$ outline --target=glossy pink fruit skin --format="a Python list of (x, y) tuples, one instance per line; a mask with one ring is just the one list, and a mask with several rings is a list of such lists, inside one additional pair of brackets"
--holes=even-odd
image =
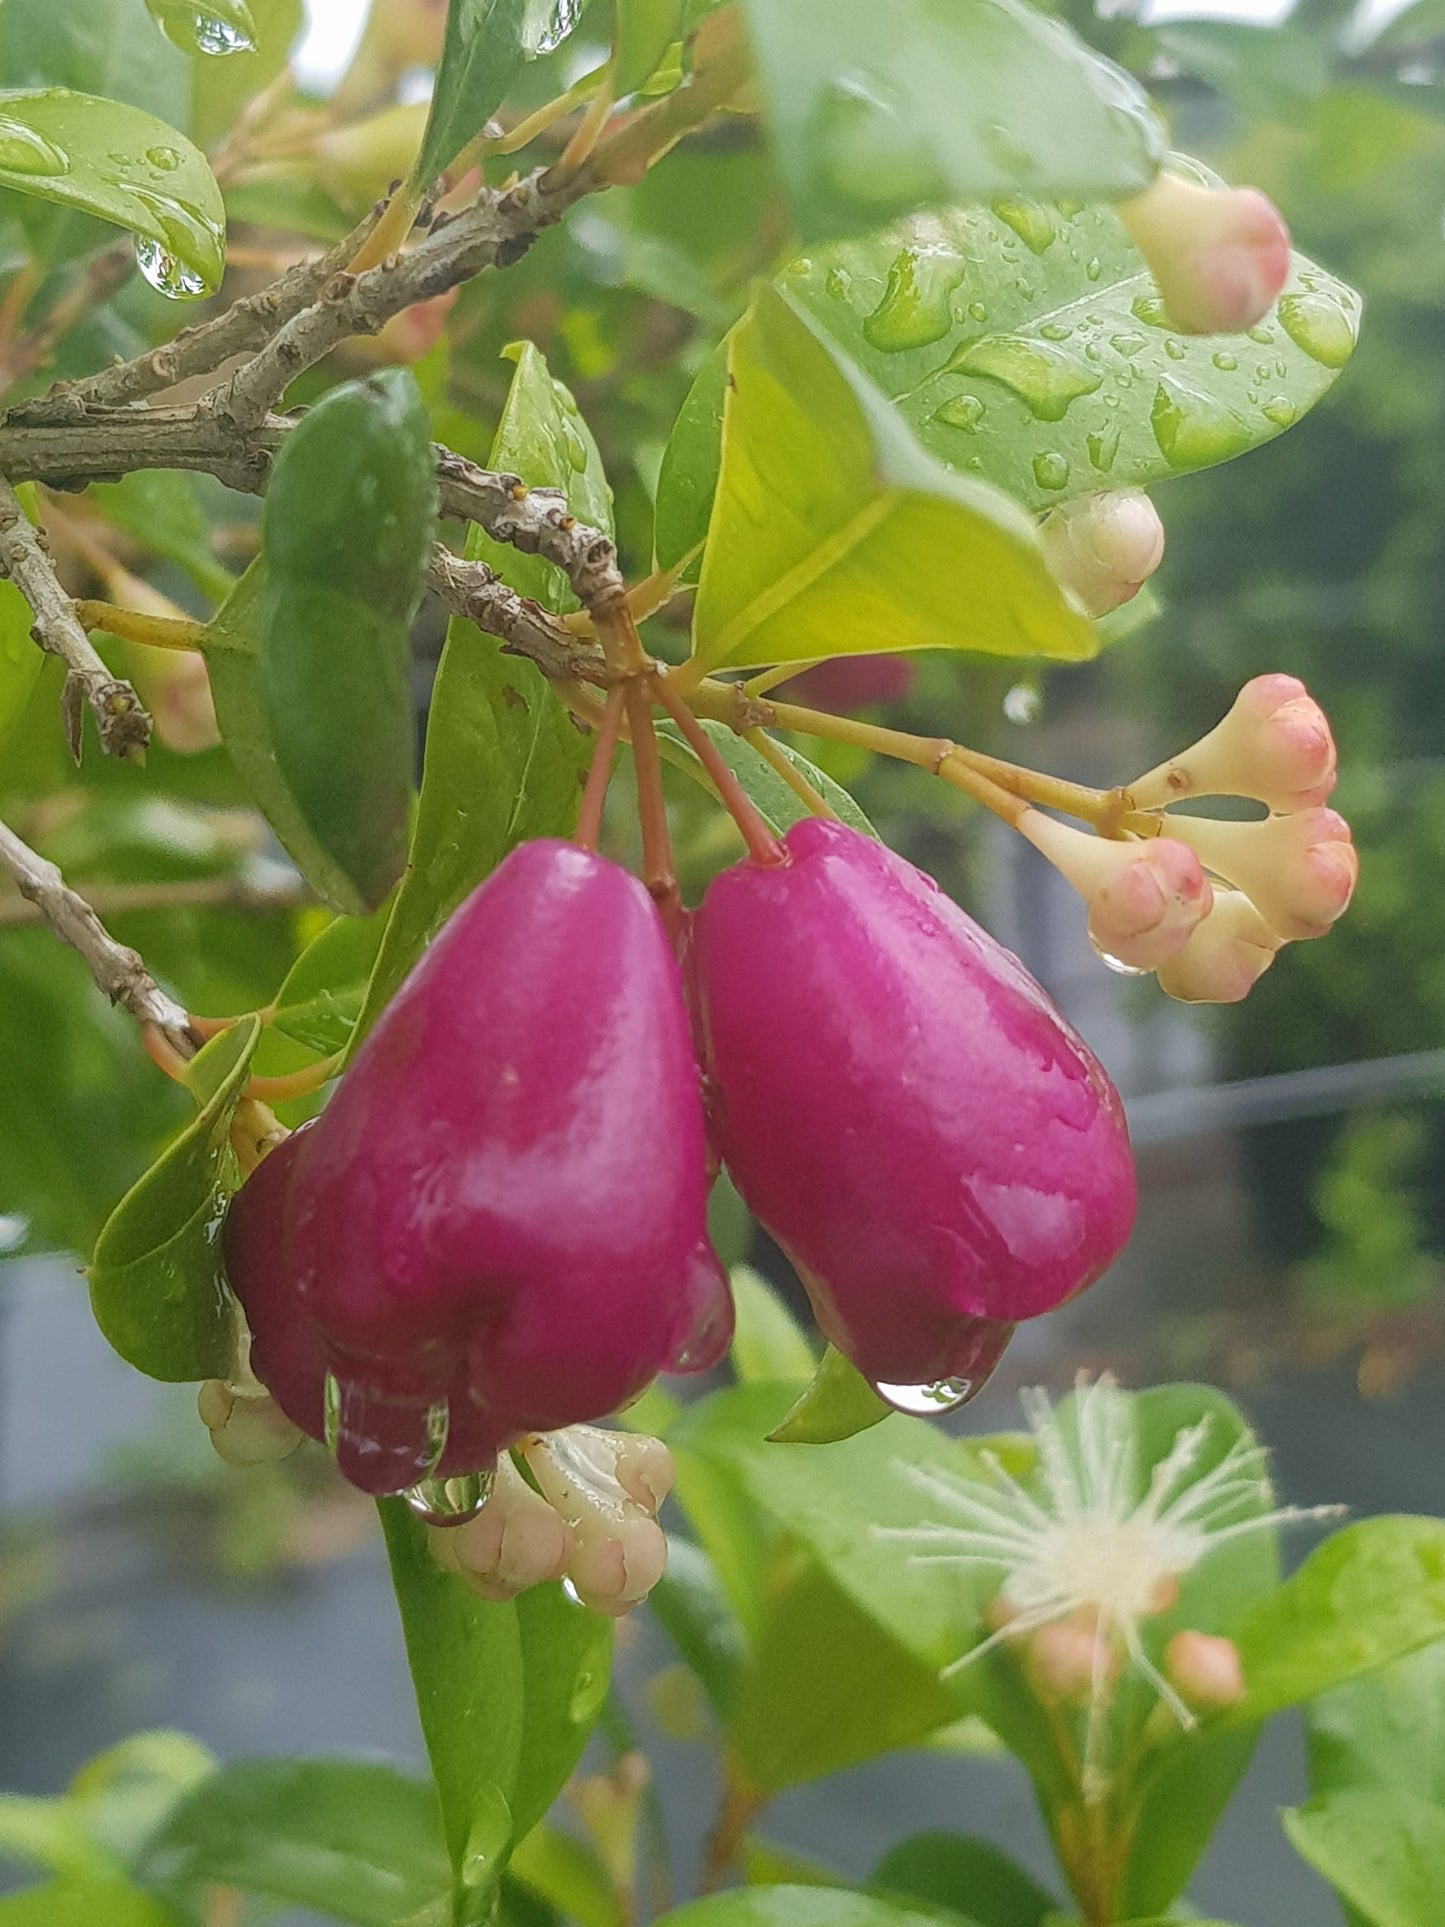
[[(324, 1367), (375, 1405), (385, 1430), (392, 1401), (413, 1414), (444, 1398), (466, 1434), (497, 1442), (606, 1415), (640, 1391), (663, 1367), (714, 1363), (731, 1331), (726, 1282), (705, 1235), (705, 1148), (699, 1084), (675, 958), (644, 886), (616, 865), (564, 842), (537, 841), (520, 846), (452, 916), (378, 1022), (320, 1117), (300, 1138), (281, 1205), (278, 1268), (322, 1339)], [(260, 1341), (266, 1366), (282, 1367), (280, 1344)]]
[(803, 703), (844, 715), (901, 700), (909, 694), (915, 678), (915, 664), (906, 656), (895, 654), (844, 655), (813, 666), (789, 681), (783, 693), (785, 701)]
[(983, 932), (924, 875), (886, 849), (838, 823), (808, 818), (787, 833), (788, 866), (738, 865), (715, 879), (693, 921), (689, 965), (715, 1140), (742, 1195), (800, 1269), (824, 1331), (869, 1378), (901, 1385), (977, 1375), (978, 1318), (1010, 1323), (1046, 1312), (1097, 1278), (1127, 1241), (1135, 1210), (1135, 1179), (1121, 1104), (1106, 1074), (1015, 957)]

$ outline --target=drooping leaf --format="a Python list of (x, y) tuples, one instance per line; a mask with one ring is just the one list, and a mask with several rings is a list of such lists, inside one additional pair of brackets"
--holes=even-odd
[(230, 1124), (260, 1032), (259, 1020), (248, 1015), (207, 1044), (188, 1066), (187, 1083), (200, 1108), (195, 1118), (116, 1208), (100, 1234), (88, 1272), (92, 1306), (98, 1326), (116, 1351), (138, 1370), (161, 1380), (187, 1381), (223, 1374), (229, 1366), (234, 1331), (220, 1254), (220, 1232), (228, 1196), (240, 1180), (229, 1142)]
[(1372, 1927), (1432, 1927), (1439, 1920), (1441, 1895), (1445, 1892), (1445, 1809), (1401, 1788), (1356, 1787), (1325, 1795), (1281, 1814), (1285, 1831), (1296, 1851), (1333, 1886), (1355, 1916)]
[(439, 1833), (435, 1795), (430, 1785), (379, 1764), (343, 1759), (245, 1759), (224, 1765), (181, 1801), (144, 1847), (133, 1873), (143, 1884), (180, 1903), (210, 1884), (230, 1886), (283, 1903), (313, 1907), (357, 1927), (389, 1927), (446, 1887), (449, 1869)]
[(276, 994), (273, 1026), (324, 1057), (346, 1047), (362, 1010), (372, 969), (389, 919), (391, 906), (386, 905), (366, 919), (336, 918), (300, 954)]
[(1354, 292), (1299, 253), (1277, 308), (1246, 336), (1182, 336), (1167, 326), (1155, 284), (1112, 209), (1095, 205), (1067, 213), (1040, 200), (1013, 200), (913, 216), (880, 234), (828, 247), (793, 265), (781, 282), (791, 300), (874, 381), (926, 450), (958, 473), (982, 477), (1031, 507), (1044, 508), (1095, 489), (1140, 487), (1231, 458), (1275, 438), (1322, 398), (1347, 360), (1359, 325), (1360, 303)]
[(987, 485), (952, 473), (925, 451), (866, 377), (840, 358), (777, 291), (765, 288), (732, 338), (721, 471), (695, 616), (695, 660), (707, 668), (925, 648), (973, 649), (995, 654), (1084, 658), (1098, 648), (1092, 628), (1067, 604), (1044, 563), (1033, 527), (1019, 507)]
[(405, 862), (414, 751), (409, 636), (436, 530), (435, 470), (428, 415), (410, 371), (391, 368), (329, 390), (288, 435), (273, 465), (262, 525), (263, 582), (257, 641), (259, 688), (275, 764), (310, 833), (329, 857), (332, 907), (355, 916), (374, 910), (397, 882)]
[(832, 1443), (869, 1429), (887, 1417), (892, 1409), (842, 1353), (828, 1345), (809, 1384), (768, 1437), (773, 1443), (810, 1445)]
[(906, 209), (1022, 191), (1084, 199), (1118, 199), (1138, 191), (1153, 177), (1162, 149), (1161, 131), (1149, 105), (1133, 81), (1078, 40), (1062, 23), (1014, 0), (957, 0), (946, 8), (914, 0), (884, 8), (869, 0), (745, 0), (772, 144), (804, 241), (870, 230)]
[[(750, 742), (739, 736), (725, 724), (704, 718), (700, 724), (769, 827), (780, 834), (812, 812), (801, 796)], [(877, 832), (851, 794), (785, 742), (775, 742), (780, 753), (844, 824), (877, 841)], [(699, 767), (696, 755), (674, 724), (664, 721), (657, 726), (668, 760), (694, 768)]]
[[(460, 618), (452, 619), (431, 696), (420, 801), (407, 871), (381, 949), (356, 1036), (359, 1042), (437, 928), (517, 843), (531, 837), (568, 834), (575, 819), (591, 745), (545, 678), (528, 661), (501, 654), (497, 644)], [(493, 469), (519, 474), (529, 485), (563, 488), (574, 515), (611, 532), (611, 499), (598, 451), (567, 390), (550, 376), (543, 356), (525, 342), (510, 351), (517, 365), (490, 456)], [(468, 530), (466, 554), (497, 569), (513, 587), (555, 612), (575, 604), (564, 578), (552, 565), (492, 541), (475, 524)]]
[(122, 102), (60, 88), (0, 89), (0, 186), (87, 213), (132, 231), (138, 238), (138, 258), (148, 279), (168, 294), (194, 296), (216, 290), (224, 268), (225, 217), (220, 191), (202, 154), (182, 134), (153, 115)]
[(915, 1834), (894, 1847), (872, 1868), (867, 1883), (870, 1889), (891, 1897), (930, 1902), (949, 1909), (963, 1902), (983, 1927), (1040, 1927), (1049, 1913), (1058, 1910), (1060, 1903), (1003, 1851), (988, 1841), (969, 1834), (940, 1830)]

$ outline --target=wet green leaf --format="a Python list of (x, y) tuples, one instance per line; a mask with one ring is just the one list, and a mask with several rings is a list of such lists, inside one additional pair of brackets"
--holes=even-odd
[(256, 21), (246, 0), (145, 0), (148, 11), (168, 40), (185, 53), (218, 58), (224, 58), (253, 51), (257, 40)]
[[(728, 342), (720, 341), (695, 378), (670, 433), (659, 472), (654, 515), (654, 550), (657, 567), (667, 570), (700, 549), (707, 536), (718, 478), (728, 366)], [(700, 571), (700, 559), (693, 559), (684, 572), (683, 580), (696, 581)]]
[(894, 1846), (874, 1867), (868, 1877), (868, 1888), (894, 1898), (930, 1902), (947, 1909), (964, 1900), (982, 1927), (1040, 1927), (1048, 1914), (1060, 1904), (1005, 1853), (988, 1841), (969, 1834), (939, 1830), (916, 1834)]
[(0, 186), (87, 213), (130, 230), (138, 237), (138, 259), (147, 278), (164, 293), (193, 296), (218, 288), (224, 265), (225, 218), (221, 195), (203, 155), (183, 135), (153, 115), (123, 103), (61, 88), (0, 89)]
[(188, 1066), (187, 1083), (200, 1108), (195, 1118), (118, 1205), (100, 1234), (88, 1272), (92, 1307), (100, 1329), (117, 1352), (140, 1371), (165, 1381), (196, 1380), (225, 1373), (230, 1363), (233, 1326), (221, 1259), (220, 1236), (227, 1198), (240, 1179), (229, 1143), (230, 1120), (245, 1084), (260, 1030), (259, 1020), (248, 1015), (206, 1045)]
[[(591, 745), (548, 682), (530, 662), (501, 654), (497, 644), (466, 621), (452, 619), (432, 694), (420, 802), (407, 871), (376, 966), (357, 1037), (363, 1036), (437, 928), (514, 846), (530, 837), (568, 834), (574, 822)], [(509, 350), (516, 367), (490, 456), (493, 469), (517, 473), (530, 485), (563, 488), (573, 514), (611, 532), (611, 499), (596, 447), (565, 387), (550, 376), (544, 358), (528, 343)], [(496, 568), (514, 588), (554, 611), (576, 605), (563, 577), (552, 565), (493, 541), (474, 524), (468, 531), (466, 555)]]
[(1020, 189), (1081, 199), (1118, 199), (1142, 189), (1154, 174), (1162, 148), (1161, 128), (1134, 82), (1078, 40), (1062, 23), (1013, 0), (957, 0), (947, 8), (911, 0), (883, 9), (870, 0), (745, 0), (774, 152), (804, 241), (874, 229), (899, 212), (942, 202), (983, 200)]
[(791, 300), (887, 394), (918, 441), (949, 469), (988, 480), (1031, 507), (1044, 508), (1095, 489), (1139, 487), (1226, 460), (1273, 439), (1322, 399), (1350, 355), (1361, 304), (1353, 291), (1300, 254), (1277, 308), (1246, 336), (1178, 336), (1166, 324), (1155, 285), (1112, 208), (1092, 205), (1067, 214), (1041, 200), (1016, 200), (914, 216), (878, 235), (822, 249), (793, 265), (781, 282)]
[(818, 1363), (811, 1382), (768, 1437), (771, 1442), (790, 1444), (824, 1444), (848, 1438), (881, 1422), (892, 1410), (845, 1356), (829, 1345)]
[(276, 994), (273, 1026), (324, 1057), (346, 1047), (361, 1013), (371, 973), (390, 915), (390, 905), (385, 905), (368, 919), (336, 918), (300, 954)]
[(746, 1637), (707, 1553), (692, 1541), (673, 1534), (669, 1536), (667, 1570), (649, 1597), (650, 1609), (668, 1635), (681, 1658), (701, 1682), (715, 1711), (725, 1720), (735, 1705), (747, 1648)]
[(559, 1828), (543, 1824), (537, 1826), (521, 1841), (510, 1865), (510, 1875), (578, 1927), (623, 1927), (619, 1897), (595, 1846)]
[(611, 85), (614, 94), (620, 97), (640, 88), (655, 72), (671, 44), (679, 38), (683, 23), (684, 0), (616, 0)]
[(139, 469), (113, 483), (93, 484), (87, 494), (111, 520), (147, 552), (178, 565), (202, 594), (214, 602), (222, 602), (235, 586), (235, 577), (217, 560), (211, 545), (211, 529), (201, 505), (202, 478), (179, 470)]
[(1343, 1901), (1370, 1927), (1436, 1927), (1445, 1885), (1445, 1809), (1403, 1789), (1356, 1787), (1322, 1796), (1281, 1814), (1284, 1830), (1298, 1853), (1335, 1888)]
[(449, 1870), (438, 1827), (436, 1798), (432, 1786), (382, 1765), (352, 1759), (243, 1759), (223, 1766), (182, 1799), (145, 1846), (133, 1871), (139, 1881), (180, 1905), (209, 1884), (229, 1886), (276, 1901), (312, 1907), (358, 1927), (392, 1927), (397, 1919), (418, 1909), (447, 1884)]
[(610, 1681), (614, 1621), (570, 1599), (560, 1584), (531, 1587), (515, 1601), (521, 1645), (525, 1715), (514, 1790), (510, 1796), (515, 1838), (522, 1839), (548, 1810), (575, 1767), (605, 1701)]
[(574, 28), (584, 7), (573, 0), (450, 0), (443, 51), (436, 76), (431, 108), (411, 179), (416, 189), (424, 191), (483, 127), (505, 96), (524, 63), (558, 47)]
[(656, 1927), (940, 1927), (944, 1919), (955, 1927), (981, 1927), (972, 1917), (954, 1912), (942, 1917), (937, 1909), (918, 1909), (841, 1888), (778, 1885), (732, 1891), (695, 1901), (661, 1917)]
[[(769, 827), (780, 834), (811, 813), (803, 799), (757, 749), (725, 724), (704, 718), (700, 724)], [(775, 747), (839, 818), (858, 832), (877, 840), (877, 832), (851, 794), (785, 742), (775, 741)], [(668, 760), (698, 768), (696, 755), (674, 724), (664, 720), (657, 727)]]
[(708, 668), (926, 648), (971, 649), (996, 654), (1087, 658), (1098, 646), (1090, 625), (1068, 605), (1046, 568), (1033, 526), (1019, 507), (988, 485), (954, 474), (923, 449), (866, 377), (835, 354), (779, 293), (766, 287), (732, 339), (721, 472), (695, 616), (695, 660)]
[(733, 1371), (739, 1382), (802, 1380), (809, 1379), (816, 1365), (813, 1345), (773, 1284), (746, 1263), (734, 1266), (729, 1274), (735, 1310), (735, 1327), (729, 1355)]

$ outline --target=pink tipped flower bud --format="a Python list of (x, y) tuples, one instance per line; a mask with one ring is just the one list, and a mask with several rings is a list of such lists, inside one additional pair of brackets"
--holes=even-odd
[(1277, 673), (1258, 676), (1244, 686), (1224, 719), (1192, 747), (1154, 769), (1128, 787), (1137, 808), (1153, 808), (1194, 795), (1231, 795), (1259, 800), (1275, 812), (1291, 813), (1324, 804), (1336, 784), (1337, 756), (1330, 726), (1321, 708), (1296, 677)]
[(1208, 869), (1242, 889), (1274, 932), (1289, 941), (1323, 936), (1348, 906), (1358, 877), (1358, 859), (1347, 822), (1333, 809), (1319, 807), (1244, 823), (1174, 814), (1169, 819), (1171, 830), (1197, 852)]
[(282, 1411), (272, 1396), (259, 1386), (253, 1391), (240, 1389), (224, 1380), (211, 1380), (201, 1384), (196, 1405), (218, 1455), (230, 1465), (247, 1466), (278, 1461), (294, 1451), (304, 1434)]
[(1186, 1705), (1196, 1712), (1223, 1710), (1242, 1702), (1247, 1691), (1239, 1650), (1231, 1640), (1185, 1629), (1170, 1638), (1164, 1653), (1164, 1673)]
[(1060, 585), (1074, 594), (1088, 616), (1098, 617), (1128, 601), (1158, 567), (1164, 553), (1165, 537), (1162, 523), (1148, 496), (1141, 490), (1133, 489), (1088, 494), (1050, 512), (1041, 524), (1040, 535), (1049, 569)]
[(1213, 892), (1197, 855), (1184, 844), (1168, 837), (1120, 842), (1079, 830), (1035, 809), (1023, 815), (1017, 827), (1083, 896), (1088, 908), (1088, 934), (1101, 955), (1130, 969), (1151, 971), (1180, 950), (1209, 911)]
[(1268, 197), (1251, 188), (1208, 187), (1163, 171), (1141, 195), (1120, 204), (1117, 211), (1159, 286), (1169, 323), (1182, 332), (1201, 335), (1248, 330), (1268, 312), (1286, 282), (1290, 265), (1290, 236), (1281, 216)]
[(811, 818), (788, 831), (786, 865), (739, 864), (715, 878), (694, 918), (690, 964), (716, 1141), (739, 1191), (798, 1266), (824, 1332), (871, 1380), (897, 1388), (984, 1377), (1015, 1321), (1049, 1310), (1095, 1279), (1120, 1251), (1132, 1224), (1136, 1188), (1121, 1105), (1107, 1075), (1021, 966), (912, 865), (840, 823)]
[(563, 1577), (574, 1549), (572, 1530), (555, 1509), (522, 1478), (506, 1452), (498, 1460), (492, 1487), (480, 1511), (462, 1525), (432, 1528), (428, 1535), (433, 1555), (441, 1566), (462, 1579), (479, 1597), (492, 1602), (508, 1600), (525, 1589)]
[[(702, 1369), (725, 1350), (732, 1322), (725, 1278), (705, 1235), (704, 1135), (698, 1081), (677, 967), (656, 909), (642, 884), (612, 863), (563, 842), (536, 841), (517, 848), (450, 919), (371, 1032), (321, 1116), (262, 1163), (233, 1205), (226, 1249), (231, 1279), (252, 1321), (255, 1370), (298, 1424), (317, 1429), (316, 1350), (331, 1381), (323, 1422), (344, 1473), (366, 1491), (396, 1491), (430, 1475), (482, 1470), (516, 1438), (602, 1416), (630, 1400), (661, 1368)], [(283, 1153), (287, 1166), (257, 1191)]]
[(1158, 970), (1159, 987), (1176, 1000), (1188, 1002), (1228, 1003), (1241, 1001), (1273, 961), (1284, 941), (1268, 926), (1249, 898), (1237, 890), (1215, 889), (1211, 912), (1180, 951)]
[(916, 665), (904, 654), (866, 654), (842, 656), (809, 667), (787, 683), (786, 699), (841, 714), (851, 714), (864, 709), (903, 700), (912, 689)]
[(1096, 1692), (1114, 1681), (1120, 1669), (1119, 1654), (1100, 1634), (1096, 1615), (1086, 1611), (1038, 1628), (1026, 1641), (1022, 1662), (1031, 1691), (1041, 1702), (1075, 1708), (1087, 1705)]
[(655, 1517), (673, 1482), (672, 1458), (660, 1440), (576, 1425), (560, 1432), (525, 1440), (520, 1448), (546, 1500), (571, 1529), (574, 1541), (566, 1572), (580, 1599), (595, 1610), (620, 1616), (644, 1599), (664, 1573), (667, 1555), (666, 1538)]

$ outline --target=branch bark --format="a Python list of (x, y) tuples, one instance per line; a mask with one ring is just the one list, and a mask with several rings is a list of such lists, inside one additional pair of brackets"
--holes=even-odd
[(189, 1031), (187, 1013), (157, 982), (136, 952), (112, 938), (92, 906), (66, 884), (59, 869), (28, 846), (5, 825), (0, 822), (0, 863), (57, 937), (80, 954), (99, 990), (143, 1024), (154, 1025), (181, 1055), (193, 1054), (196, 1044)]
[[(79, 693), (90, 706), (95, 717), (102, 749), (119, 757), (143, 751), (150, 737), (151, 720), (129, 682), (114, 677), (93, 647), (51, 565), (39, 532), (31, 525), (9, 482), (0, 474), (0, 572), (10, 577), (36, 616), (31, 634), (39, 646), (67, 663), (69, 694)], [(80, 745), (78, 705), (72, 700), (65, 705), (72, 751), (78, 760)]]
[[(225, 876), (127, 884), (96, 884), (83, 899), (98, 917), (190, 907), (222, 907), (263, 914), (315, 902), (314, 894), (300, 877), (283, 873), (274, 884), (242, 876)], [(22, 895), (18, 898), (0, 898), (0, 928), (21, 926), (48, 920), (39, 903)]]

